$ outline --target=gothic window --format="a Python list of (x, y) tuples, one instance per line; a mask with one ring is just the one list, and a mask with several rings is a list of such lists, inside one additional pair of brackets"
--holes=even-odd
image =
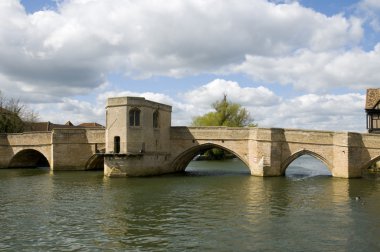
[(132, 126), (140, 126), (140, 117), (141, 111), (138, 109), (136, 108), (134, 108), (129, 111), (129, 125)]
[(157, 109), (153, 114), (153, 128), (159, 128), (159, 113)]

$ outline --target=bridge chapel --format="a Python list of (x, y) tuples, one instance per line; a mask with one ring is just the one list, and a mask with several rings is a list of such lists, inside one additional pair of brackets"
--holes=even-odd
[(113, 98), (108, 98), (106, 110), (106, 151), (104, 163), (105, 171), (105, 175), (124, 176), (128, 174), (141, 175), (149, 174), (160, 171), (160, 165), (166, 161), (167, 157), (170, 153), (170, 139), (171, 117), (172, 107), (167, 105), (147, 100), (141, 97), (117, 97)]
[(367, 89), (365, 110), (367, 115), (367, 128), (369, 133), (380, 133), (380, 89)]

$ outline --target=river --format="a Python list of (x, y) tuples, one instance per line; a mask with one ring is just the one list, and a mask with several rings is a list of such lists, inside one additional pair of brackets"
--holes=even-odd
[(101, 172), (52, 172), (40, 169), (22, 169), (0, 170), (0, 251), (228, 251), (380, 251), (380, 181), (375, 179), (345, 179), (333, 178), (322, 164), (310, 157), (305, 156), (296, 160), (287, 171), (287, 176), (263, 178), (250, 176), (246, 167), (237, 159), (222, 162), (196, 161), (191, 162), (185, 174), (140, 178), (105, 178)]

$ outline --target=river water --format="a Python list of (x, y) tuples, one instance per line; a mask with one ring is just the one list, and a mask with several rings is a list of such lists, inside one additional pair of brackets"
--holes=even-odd
[(373, 179), (345, 179), (333, 178), (322, 164), (310, 157), (301, 157), (291, 164), (286, 177), (265, 178), (249, 176), (247, 168), (238, 160), (230, 160), (222, 162), (194, 161), (190, 164), (186, 174), (143, 178), (104, 178), (102, 172), (51, 172), (39, 169), (24, 169), (0, 170), (0, 251), (213, 251), (380, 251), (380, 181)]

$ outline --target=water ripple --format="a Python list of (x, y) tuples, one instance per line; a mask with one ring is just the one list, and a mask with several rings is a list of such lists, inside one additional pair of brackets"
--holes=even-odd
[(166, 176), (151, 178), (105, 180), (101, 173), (80, 173), (71, 172), (50, 174), (45, 172), (31, 177), (29, 172), (0, 171), (0, 207), (1, 223), (0, 250), (37, 251), (241, 251), (379, 251), (379, 245), (375, 241), (380, 233), (379, 202), (380, 193), (378, 181), (335, 179), (327, 176), (312, 176), (301, 179), (287, 178), (261, 178), (246, 176), (240, 172), (229, 175), (225, 172), (212, 174), (212, 170), (204, 177), (201, 170), (194, 176), (191, 172), (182, 176)]

